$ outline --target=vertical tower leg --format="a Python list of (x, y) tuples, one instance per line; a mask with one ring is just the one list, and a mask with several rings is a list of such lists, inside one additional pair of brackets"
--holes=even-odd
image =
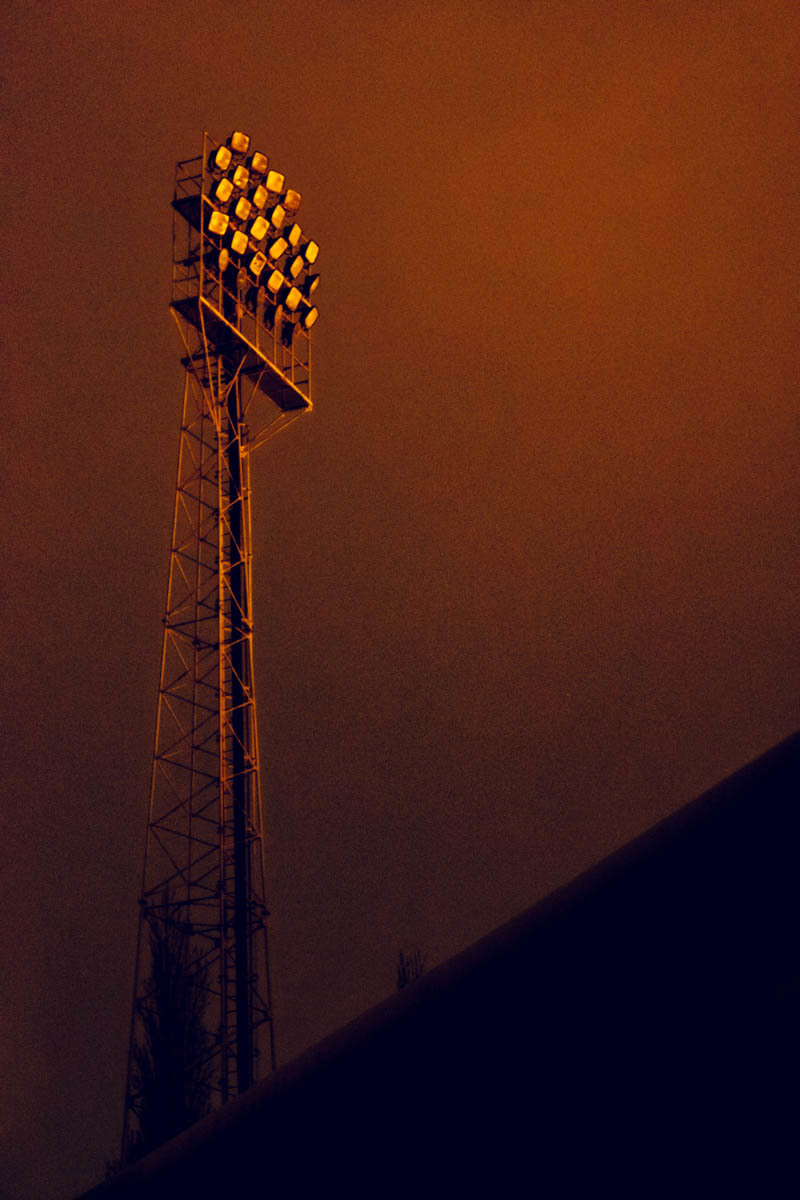
[[(135, 996), (127, 1084), (125, 1150), (127, 1158), (178, 1132), (209, 1108), (247, 1089), (256, 1077), (275, 1066), (268, 964), (259, 771), (253, 680), (251, 534), (249, 472), (239, 379), (232, 362), (206, 352), (189, 356), (187, 366), (149, 817), (141, 896)], [(168, 1076), (184, 1080), (169, 1102), (170, 1113), (161, 1112)]]

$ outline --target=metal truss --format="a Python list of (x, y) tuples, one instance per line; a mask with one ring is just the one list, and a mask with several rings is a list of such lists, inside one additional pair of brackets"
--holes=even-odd
[(123, 1158), (144, 1141), (151, 1081), (141, 1069), (142, 1057), (152, 1050), (153, 1029), (165, 1021), (165, 968), (160, 945), (180, 961), (166, 968), (183, 972), (184, 1003), (189, 995), (191, 1012), (176, 1019), (194, 1025), (176, 1054), (184, 1085), (201, 1091), (198, 1112), (225, 1102), (276, 1066), (270, 987), (257, 721), (253, 674), (252, 555), (250, 460), (251, 452), (311, 407), (309, 342), (302, 329), (288, 346), (244, 304), (239, 286), (230, 292), (216, 266), (219, 251), (204, 230), (208, 191), (206, 166), (213, 141), (205, 134), (203, 156), (176, 168), (172, 310), (183, 342), (185, 381), (148, 824), (140, 901), (140, 918), (126, 1094)]

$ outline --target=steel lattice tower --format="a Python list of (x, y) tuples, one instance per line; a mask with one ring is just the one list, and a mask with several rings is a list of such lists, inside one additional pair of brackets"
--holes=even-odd
[(173, 209), (173, 282), (171, 308), (183, 342), (185, 382), (150, 802), (143, 872), (126, 1094), (123, 1158), (129, 1158), (242, 1091), (276, 1065), (268, 957), (257, 723), (253, 677), (252, 564), (250, 453), (311, 407), (309, 333), (318, 313), (309, 300), (319, 278), (309, 273), (319, 249), (295, 220), (300, 198), (260, 153), (249, 154), (249, 137), (235, 132), (222, 147), (205, 134), (202, 156), (177, 165)]

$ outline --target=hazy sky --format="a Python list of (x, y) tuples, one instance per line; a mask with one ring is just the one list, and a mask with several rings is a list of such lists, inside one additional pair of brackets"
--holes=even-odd
[(454, 953), (794, 730), (798, 723), (798, 68), (800, 15), (784, 0), (597, 0), (258, 3), (12, 2), (6, 5), (6, 373), (3, 391), (3, 977), (0, 986), (0, 1195), (28, 1200), (62, 1197), (99, 1179), (119, 1134), (182, 386), (178, 335), (169, 312), (173, 163), (200, 152), (203, 128), (220, 138), (241, 127), (304, 195), (301, 219), (321, 244), (320, 321), (314, 331), (314, 411), (253, 458), (256, 649), (278, 1050), (283, 1062), (393, 990), (397, 951), (419, 947), (431, 965)]

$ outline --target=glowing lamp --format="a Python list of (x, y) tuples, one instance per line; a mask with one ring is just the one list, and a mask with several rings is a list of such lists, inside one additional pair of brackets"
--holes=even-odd
[(230, 179), (224, 178), (218, 183), (215, 194), (218, 201), (223, 204), (229, 200), (233, 191), (233, 185)]
[(235, 213), (236, 217), (245, 222), (249, 217), (251, 212), (252, 206), (249, 200), (242, 196), (238, 201), (235, 208)]
[(300, 304), (302, 297), (301, 293), (296, 286), (291, 286), (283, 297), (283, 305), (291, 312), (295, 312)]
[(225, 248), (220, 250), (218, 258), (218, 268), (221, 273), (225, 273), (228, 268), (230, 261), (229, 251)]
[(319, 314), (318, 308), (314, 306), (307, 306), (301, 318), (302, 325), (305, 330), (309, 330), (317, 321)]
[(284, 223), (286, 213), (281, 204), (275, 204), (267, 213), (271, 224), (276, 230), (280, 230)]
[(315, 292), (319, 284), (320, 274), (313, 274), (308, 276), (301, 286), (301, 289), (304, 296), (307, 299)]
[(254, 190), (251, 196), (251, 201), (254, 207), (260, 210), (264, 209), (268, 199), (268, 193), (266, 189), (263, 185), (258, 185)]
[(279, 193), (283, 191), (285, 179), (284, 175), (271, 169), (267, 175), (265, 182), (265, 186), (270, 192)]
[(241, 255), (248, 249), (248, 239), (246, 234), (240, 230), (231, 230), (229, 233), (229, 248), (234, 254)]
[(252, 257), (249, 268), (251, 272), (256, 278), (260, 275), (267, 263), (267, 259), (266, 255), (259, 251)]
[(285, 238), (279, 237), (270, 245), (268, 253), (271, 260), (276, 261), (284, 254), (288, 247), (288, 243)]
[(259, 215), (255, 219), (252, 224), (250, 230), (250, 237), (257, 242), (261, 241), (266, 235), (269, 229), (269, 223), (264, 217)]
[(292, 189), (288, 189), (285, 194), (282, 201), (284, 207), (288, 213), (296, 213), (300, 207), (301, 201), (301, 197), (300, 193)]
[(259, 152), (254, 152), (249, 161), (249, 167), (252, 173), (262, 175), (268, 170), (268, 156)]
[(306, 262), (311, 265), (316, 261), (319, 251), (319, 245), (313, 240), (307, 241), (300, 250)]
[(275, 295), (281, 290), (285, 283), (285, 279), (282, 273), (277, 269), (272, 271), (266, 283), (267, 289)]
[(286, 232), (285, 235), (293, 249), (296, 249), (300, 242), (301, 236), (301, 226), (295, 222), (289, 228)]
[(239, 165), (235, 170), (233, 176), (233, 183), (236, 188), (243, 190), (246, 188), (249, 182), (249, 172), (246, 167)]
[(296, 255), (291, 261), (288, 268), (288, 272), (291, 276), (294, 281), (305, 267), (305, 261), (301, 255)]
[(208, 166), (213, 171), (219, 170), (225, 173), (230, 165), (232, 157), (231, 150), (225, 146), (219, 146), (217, 150), (210, 155)]
[(216, 210), (212, 210), (208, 222), (208, 229), (210, 233), (219, 236), (224, 235), (228, 229), (229, 221), (229, 215)]
[(249, 148), (250, 140), (249, 136), (244, 133), (239, 131), (235, 131), (230, 136), (228, 143), (232, 151), (241, 154), (246, 154)]

